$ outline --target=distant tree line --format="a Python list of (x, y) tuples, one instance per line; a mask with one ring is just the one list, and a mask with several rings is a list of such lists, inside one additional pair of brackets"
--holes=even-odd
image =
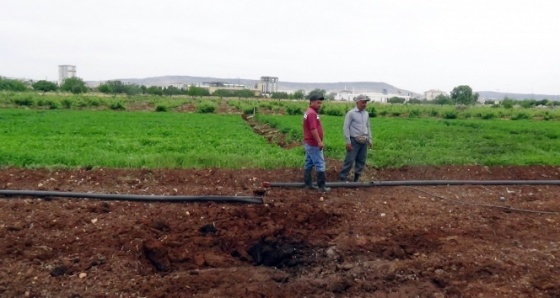
[[(30, 83), (15, 79), (11, 79), (0, 76), (0, 91), (22, 92), (29, 91), (54, 92), (59, 91), (77, 94), (91, 92), (100, 92), (106, 94), (132, 96), (142, 94), (162, 96), (185, 95), (194, 97), (215, 96), (229, 98), (251, 98), (256, 97), (252, 90), (244, 89), (235, 90), (227, 89), (217, 89), (212, 93), (206, 88), (191, 85), (186, 88), (181, 88), (171, 85), (166, 87), (156, 86), (147, 87), (143, 85), (126, 84), (119, 80), (107, 81), (94, 88), (89, 88), (81, 77), (74, 77), (64, 80), (61, 86), (53, 82), (42, 80)], [(411, 98), (407, 101), (404, 97), (390, 97), (387, 102), (393, 104), (424, 104), (447, 105), (473, 105), (478, 103), (479, 94), (473, 92), (469, 85), (461, 85), (454, 88), (449, 95), (439, 95), (433, 100)], [(539, 106), (560, 106), (560, 101), (556, 101), (545, 99), (540, 100), (530, 99), (518, 100), (506, 97), (502, 101), (486, 100), (483, 104), (497, 107), (502, 106), (506, 108), (517, 106), (528, 108)], [(308, 93), (303, 90), (298, 90), (292, 93), (282, 92), (272, 92), (269, 97), (274, 99), (303, 100), (315, 95), (323, 96), (326, 100), (334, 100), (336, 93), (328, 93), (323, 89), (315, 89)]]

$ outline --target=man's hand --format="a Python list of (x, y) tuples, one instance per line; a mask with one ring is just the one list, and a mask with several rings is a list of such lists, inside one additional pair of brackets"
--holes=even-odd
[(346, 145), (346, 149), (347, 151), (351, 151), (352, 150), (352, 146), (351, 143), (347, 143)]
[(369, 148), (372, 149), (373, 147), (373, 143), (371, 143), (373, 142), (369, 143)]

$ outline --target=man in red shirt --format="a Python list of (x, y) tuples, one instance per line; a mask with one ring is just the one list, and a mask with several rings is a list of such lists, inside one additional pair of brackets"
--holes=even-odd
[(317, 183), (319, 191), (326, 192), (330, 191), (330, 188), (326, 187), (325, 180), (325, 174), (326, 166), (323, 151), (324, 146), (323, 139), (323, 131), (318, 112), (322, 106), (323, 96), (313, 95), (309, 98), (310, 102), (309, 107), (304, 114), (303, 119), (304, 146), (305, 152), (304, 177), (305, 188), (312, 189), (317, 188), (312, 185), (312, 170), (314, 166), (317, 173)]

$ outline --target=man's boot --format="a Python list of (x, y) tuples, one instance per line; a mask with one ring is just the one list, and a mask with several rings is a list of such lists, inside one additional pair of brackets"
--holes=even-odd
[(332, 188), (326, 187), (325, 176), (325, 172), (317, 172), (317, 179), (319, 191), (324, 192), (329, 192), (331, 189)]
[(317, 189), (317, 187), (312, 185), (312, 169), (310, 169), (304, 171), (304, 176), (305, 188), (308, 189)]
[(359, 181), (361, 174), (354, 174), (353, 182), (359, 182)]

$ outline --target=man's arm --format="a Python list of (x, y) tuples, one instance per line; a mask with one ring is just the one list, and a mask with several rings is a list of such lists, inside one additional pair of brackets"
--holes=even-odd
[(324, 148), (324, 145), (321, 139), (320, 138), (319, 134), (317, 130), (318, 129), (311, 129), (311, 133), (317, 143), (319, 148), (322, 149)]
[(369, 116), (369, 112), (368, 115), (367, 121), (368, 135), (368, 139), (369, 147), (372, 148), (373, 146), (373, 136), (370, 123)]
[(351, 114), (351, 112), (353, 111), (352, 110), (348, 111), (345, 117), (345, 118), (343, 126), (343, 133), (345, 140), (346, 144), (351, 144), (350, 135)]

